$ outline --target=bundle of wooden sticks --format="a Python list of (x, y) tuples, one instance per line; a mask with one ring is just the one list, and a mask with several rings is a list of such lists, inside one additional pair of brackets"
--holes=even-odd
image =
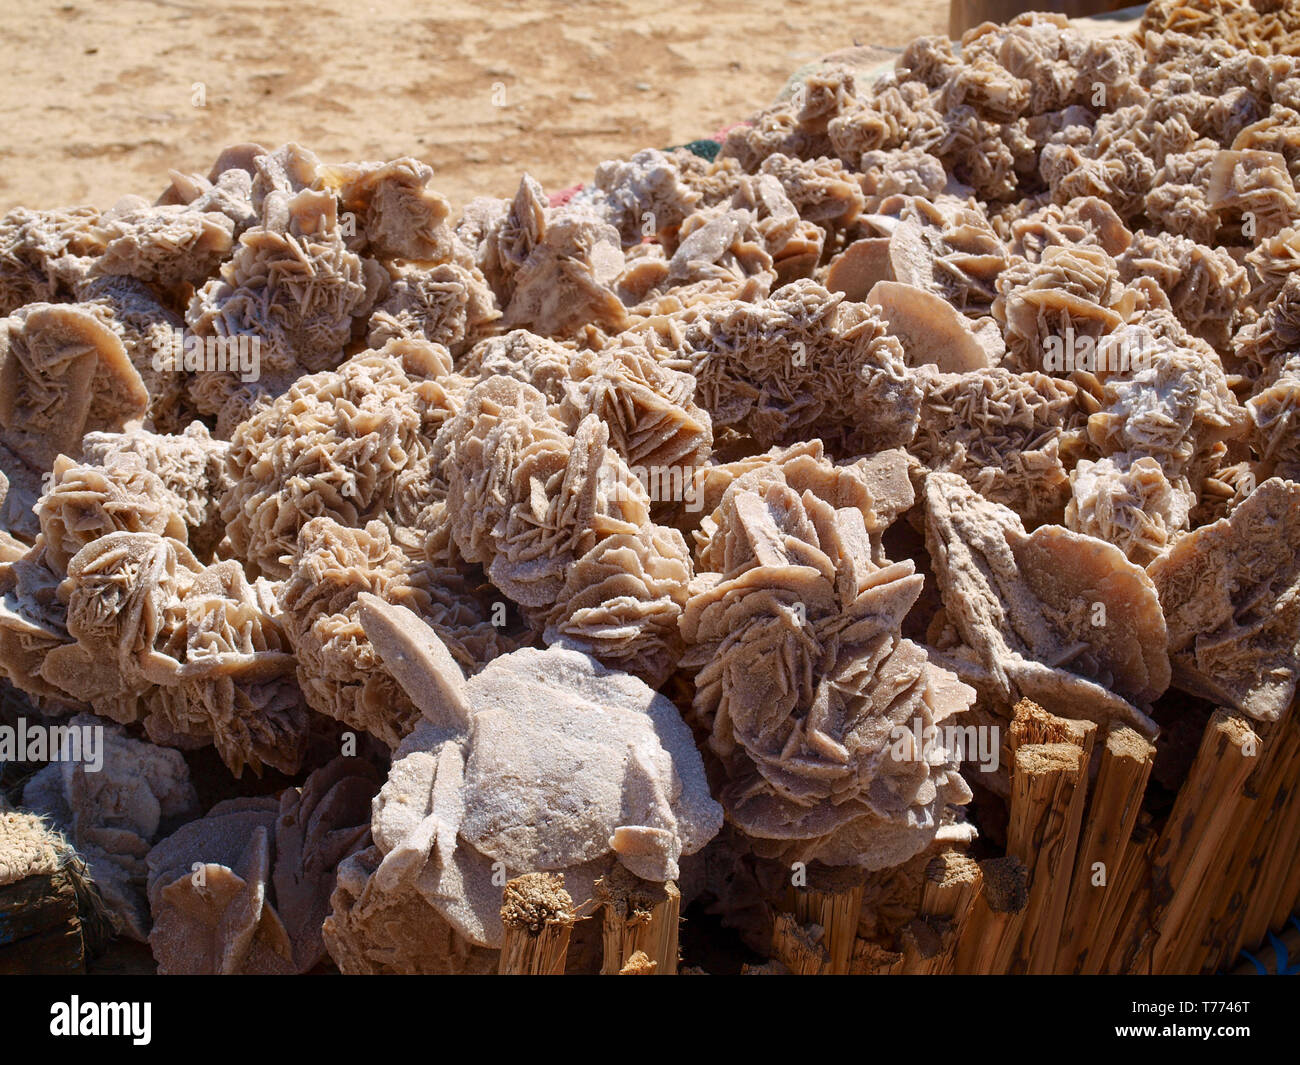
[[(822, 974), (1206, 973), (1224, 969), (1245, 950), (1284, 930), (1300, 899), (1300, 723), (1293, 713), (1268, 726), (1222, 710), (1211, 715), (1193, 762), (1162, 825), (1142, 805), (1156, 754), (1154, 745), (1130, 727), (1065, 719), (1023, 699), (1007, 734), (1011, 786), (1005, 855), (978, 860), (951, 846), (929, 857), (917, 914), (897, 935), (894, 949), (859, 935), (864, 882), (847, 871), (821, 869), (773, 905), (772, 961), (747, 971)], [(634, 885), (609, 885), (602, 898), (605, 973), (676, 974), (679, 897), (674, 888), (640, 899)], [(563, 972), (570, 930), (578, 916), (555, 897), (559, 878), (538, 875), (515, 880), (507, 894), (507, 948), (502, 953), (502, 972)], [(520, 909), (519, 891), (549, 902)]]

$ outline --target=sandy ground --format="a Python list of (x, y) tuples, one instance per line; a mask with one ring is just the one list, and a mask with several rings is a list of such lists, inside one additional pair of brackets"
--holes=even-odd
[(120, 0), (70, 3), (0, 0), (5, 33), (0, 70), (0, 213), (16, 205), (39, 208), (86, 202), (105, 208), (126, 192), (154, 196), (166, 183), (169, 168), (206, 173), (222, 146), (250, 139), (269, 146), (296, 139), (330, 162), (415, 155), (436, 167), (435, 186), (459, 205), (475, 194), (509, 195), (526, 168), (552, 191), (589, 178), (597, 161), (644, 147), (683, 143), (747, 116), (773, 98), (792, 71), (807, 61), (850, 44), (900, 46), (917, 35), (946, 29), (948, 0), (888, 0), (873, 6), (844, 0), (743, 0), (734, 4), (686, 0), (647, 2), (548, 0), (400, 0), (372, 6), (340, 0), (288, 4), (265, 0), (227, 0), (219, 5), (175, 0)]

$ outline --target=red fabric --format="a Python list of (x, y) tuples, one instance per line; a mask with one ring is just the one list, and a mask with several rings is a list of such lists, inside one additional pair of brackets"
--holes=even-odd
[(714, 140), (720, 143), (725, 142), (726, 136), (733, 129), (745, 127), (752, 125), (751, 120), (743, 120), (723, 127), (714, 133), (710, 139)]
[(581, 183), (550, 194), (548, 198), (548, 204), (552, 207), (557, 207), (562, 206), (568, 202), (578, 192), (585, 186)]

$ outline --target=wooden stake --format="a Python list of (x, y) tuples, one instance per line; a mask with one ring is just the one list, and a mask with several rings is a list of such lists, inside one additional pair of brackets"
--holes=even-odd
[[(950, 973), (955, 965), (957, 947), (963, 936), (982, 884), (982, 875), (979, 864), (970, 858), (952, 850), (934, 857), (928, 864), (922, 887), (921, 918), (940, 939), (942, 948), (936, 956), (910, 959), (907, 964), (908, 971), (938, 974)], [(923, 936), (914, 936), (919, 954), (923, 954), (925, 945)]]
[(1277, 790), (1267, 826), (1261, 833), (1259, 841), (1243, 874), (1244, 914), (1234, 937), (1228, 959), (1236, 957), (1241, 950), (1261, 941), (1270, 928), (1277, 928), (1292, 909), (1281, 897), (1285, 889), (1287, 875), (1300, 849), (1300, 717), (1292, 713), (1281, 750), (1275, 755), (1277, 776), (1281, 782)]
[[(1295, 882), (1300, 872), (1300, 786), (1293, 793), (1285, 823), (1280, 827), (1275, 859), (1260, 878), (1261, 886), (1272, 887), (1273, 905), (1266, 927), (1276, 929), (1282, 926), (1290, 914), (1296, 910), (1298, 889)], [(1254, 937), (1257, 941), (1263, 934)]]
[(1081, 823), (1087, 780), (1082, 748), (1072, 743), (1026, 744), (1016, 748), (1007, 850), (1029, 869), (1029, 896), (1024, 919), (1024, 936), (1012, 956), (1010, 972), (1050, 973), (1055, 965)]
[(1154, 760), (1155, 747), (1138, 732), (1122, 724), (1112, 724), (1107, 730), (1096, 781), (1076, 859), (1054, 972), (1062, 973), (1099, 972), (1089, 960), (1099, 955), (1104, 959), (1106, 945), (1096, 939), (1100, 917), (1106, 901), (1117, 889), (1123, 857), (1136, 822)]
[(1013, 755), (1022, 746), (1030, 744), (1047, 744), (1068, 743), (1079, 747), (1083, 753), (1083, 765), (1088, 766), (1097, 732), (1097, 724), (1091, 721), (1060, 717), (1051, 713), (1030, 699), (1022, 698), (1013, 709), (1013, 717), (1008, 734), (1009, 751)]
[[(1262, 872), (1258, 882), (1266, 898), (1272, 898), (1271, 912), (1254, 935), (1242, 942), (1259, 942), (1267, 929), (1277, 930), (1283, 927), (1300, 904), (1300, 757), (1292, 757), (1285, 772), (1292, 785), (1286, 811), (1280, 819), (1275, 847), (1276, 857)], [(1293, 702), (1288, 723), (1293, 730), (1300, 730), (1300, 713)]]
[(950, 920), (938, 917), (924, 918), (919, 917), (909, 922), (900, 932), (903, 960), (899, 971), (905, 975), (935, 975), (939, 973), (955, 947), (955, 939)]
[[(1216, 922), (1216, 918), (1229, 925), (1240, 908), (1240, 896), (1234, 901), (1236, 883), (1240, 876), (1239, 862), (1244, 863), (1253, 844), (1252, 824), (1264, 821), (1257, 796), (1240, 795), (1222, 812), (1227, 824), (1223, 834), (1223, 844), (1212, 851), (1197, 884), (1187, 890), (1188, 897), (1179, 922), (1167, 921), (1153, 962), (1162, 973), (1195, 974), (1216, 966), (1232, 940), (1232, 932)], [(1220, 900), (1225, 888), (1230, 892), (1227, 898)], [(1229, 912), (1221, 917), (1225, 907)]]
[(638, 951), (642, 952), (654, 966), (654, 975), (676, 975), (678, 963), (678, 938), (681, 895), (675, 884), (644, 881), (620, 865), (595, 883), (595, 897), (603, 910), (604, 959), (601, 974), (621, 974)]
[(505, 932), (499, 965), (500, 974), (563, 975), (572, 926), (576, 920), (572, 899), (564, 889), (564, 879), (560, 874), (534, 873), (518, 877), (506, 883), (501, 912)]
[(928, 916), (940, 916), (955, 920), (965, 919), (983, 880), (979, 862), (956, 851), (947, 851), (932, 858), (927, 864), (922, 889), (921, 912)]
[(1096, 931), (1088, 948), (1083, 973), (1094, 974), (1127, 972), (1129, 962), (1136, 952), (1136, 946), (1131, 929), (1136, 929), (1138, 934), (1144, 933), (1146, 919), (1145, 900), (1150, 877), (1151, 857), (1158, 842), (1158, 835), (1150, 825), (1145, 814), (1139, 814), (1139, 821), (1124, 852), (1113, 888), (1104, 899)]
[(1169, 883), (1172, 893), (1160, 923), (1160, 934), (1152, 949), (1151, 967), (1158, 973), (1180, 973), (1199, 970), (1191, 955), (1199, 949), (1198, 929), (1208, 918), (1213, 899), (1209, 897), (1220, 889), (1226, 861), (1239, 841), (1236, 831), (1248, 818), (1255, 801), (1243, 792), (1247, 779), (1259, 764), (1261, 741), (1245, 718), (1234, 715), (1225, 718), (1224, 730), (1227, 735), (1226, 765), (1220, 764), (1217, 785), (1213, 780), (1205, 798), (1213, 798), (1213, 809), (1202, 808), (1195, 820), (1203, 833), (1198, 837), (1183, 837), (1176, 845), (1181, 850)]
[(795, 975), (823, 975), (829, 972), (830, 958), (822, 943), (823, 929), (815, 924), (801, 924), (793, 913), (777, 912), (774, 918), (773, 941), (773, 955)]
[(1024, 865), (1015, 857), (1009, 855), (980, 862), (981, 885), (962, 935), (957, 945), (954, 971), (961, 974), (1000, 974), (1006, 972), (1020, 935), (1028, 898), (1028, 875)]
[(1146, 945), (1128, 964), (1133, 971), (1165, 972), (1173, 941), (1167, 933), (1178, 929), (1187, 917), (1203, 877), (1220, 847), (1228, 846), (1227, 836), (1243, 785), (1254, 766), (1259, 739), (1244, 718), (1224, 710), (1216, 710), (1207, 726), (1203, 741), (1153, 853), (1149, 887), (1135, 898), (1127, 926), (1117, 942), (1137, 942), (1144, 915), (1153, 932)]
[(818, 925), (823, 931), (821, 945), (828, 957), (829, 973), (839, 975), (849, 974), (864, 893), (864, 874), (855, 867), (830, 867), (815, 863), (807, 868), (808, 884), (799, 887), (791, 886), (787, 894), (788, 907), (800, 925)]
[(860, 938), (855, 941), (853, 955), (850, 965), (850, 973), (854, 975), (893, 975), (899, 973), (904, 960), (904, 954), (889, 950), (870, 940)]
[(1232, 848), (1224, 848), (1204, 880), (1204, 896), (1197, 899), (1198, 921), (1184, 925), (1183, 940), (1186, 949), (1173, 963), (1179, 971), (1215, 972), (1234, 959), (1246, 941), (1243, 934), (1249, 899), (1256, 893), (1268, 894), (1268, 886), (1259, 881), (1259, 872), (1275, 841), (1279, 823), (1297, 781), (1295, 775), (1300, 766), (1300, 731), (1290, 719), (1272, 726), (1258, 725), (1255, 731), (1263, 733), (1263, 749), (1254, 772), (1247, 779), (1233, 826), (1229, 830)]

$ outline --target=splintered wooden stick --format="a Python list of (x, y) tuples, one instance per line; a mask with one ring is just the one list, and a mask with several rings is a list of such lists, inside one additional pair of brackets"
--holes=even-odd
[(1060, 717), (1051, 713), (1030, 699), (1022, 698), (1013, 709), (1013, 717), (1008, 733), (1008, 742), (1011, 755), (1023, 745), (1069, 743), (1079, 747), (1083, 753), (1083, 763), (1085, 767), (1089, 764), (1097, 731), (1097, 725), (1091, 721)]
[(807, 868), (807, 885), (788, 887), (786, 908), (792, 912), (798, 924), (819, 926), (822, 930), (821, 945), (828, 957), (828, 973), (842, 975), (849, 973), (861, 913), (865, 882), (863, 872), (855, 867), (832, 867), (814, 864)]
[(854, 975), (894, 975), (901, 972), (904, 961), (904, 954), (889, 950), (876, 943), (864, 938), (858, 938), (855, 943), (849, 972)]
[(773, 954), (793, 971), (804, 974), (846, 974), (851, 971), (857, 948), (857, 929), (861, 913), (865, 882), (862, 871), (854, 867), (831, 867), (814, 863), (805, 869), (806, 883), (788, 886), (783, 904), (774, 921)]
[(956, 951), (982, 883), (982, 873), (976, 861), (955, 851), (949, 851), (935, 856), (927, 865), (923, 882), (919, 921), (924, 922), (929, 933), (938, 940), (938, 950), (932, 950), (932, 940), (923, 929), (913, 929), (910, 940), (905, 937), (905, 972), (943, 974), (951, 972), (956, 960)]
[(1280, 898), (1285, 891), (1288, 870), (1300, 859), (1300, 715), (1293, 710), (1287, 723), (1281, 749), (1273, 755), (1277, 775), (1280, 782), (1267, 825), (1243, 874), (1244, 916), (1234, 936), (1229, 958), (1236, 957), (1241, 950), (1260, 942), (1271, 928), (1277, 928), (1292, 911), (1291, 901)]
[[(1272, 896), (1271, 913), (1257, 923), (1264, 925), (1248, 942), (1258, 942), (1269, 928), (1275, 930), (1283, 927), (1292, 913), (1300, 907), (1300, 756), (1291, 761), (1289, 771), (1292, 788), (1285, 815), (1280, 820), (1277, 832), (1277, 857), (1262, 874), (1259, 881), (1266, 898)], [(1288, 723), (1295, 729), (1300, 730), (1300, 711), (1293, 702)]]
[(522, 875), (506, 883), (500, 916), (505, 930), (498, 971), (502, 974), (553, 975), (563, 974), (571, 931), (576, 918), (572, 898), (564, 889), (563, 875), (535, 873)]
[(1029, 871), (1029, 895), (1024, 921), (1024, 934), (1012, 956), (1011, 972), (1050, 973), (1054, 967), (1077, 845), (1087, 783), (1087, 769), (1082, 748), (1072, 743), (1026, 744), (1016, 749), (1012, 780), (1012, 797), (1007, 835), (1007, 852), (1021, 861)]
[(823, 975), (829, 973), (830, 957), (823, 944), (823, 929), (817, 924), (802, 924), (793, 913), (777, 911), (774, 916), (772, 955), (796, 975)]
[(1267, 730), (1256, 769), (1247, 779), (1230, 832), (1232, 847), (1223, 849), (1203, 881), (1207, 899), (1199, 922), (1185, 926), (1184, 953), (1174, 961), (1178, 971), (1212, 972), (1231, 962), (1245, 942), (1242, 932), (1247, 915), (1247, 903), (1254, 893), (1267, 891), (1259, 876), (1264, 861), (1274, 844), (1280, 819), (1284, 815), (1295, 781), (1296, 764), (1300, 749), (1300, 730), (1289, 720), (1273, 726), (1258, 726), (1257, 731)]
[[(1270, 857), (1270, 862), (1260, 877), (1260, 884), (1271, 898), (1271, 912), (1267, 909), (1261, 914), (1263, 930), (1252, 938), (1257, 942), (1269, 928), (1276, 929), (1282, 926), (1300, 904), (1300, 783), (1293, 788), (1288, 811), (1278, 831), (1278, 841)], [(1300, 769), (1292, 769), (1299, 774)]]
[(1109, 974), (1126, 972), (1136, 951), (1134, 936), (1142, 931), (1150, 878), (1151, 856), (1159, 839), (1145, 814), (1141, 814), (1123, 854), (1113, 888), (1103, 900), (1102, 910), (1085, 956), (1082, 972), (1086, 974)]
[(954, 973), (980, 975), (1006, 973), (1020, 936), (1028, 897), (1028, 877), (1026, 868), (1017, 857), (1008, 855), (980, 862), (981, 885), (957, 946)]
[(643, 881), (621, 865), (595, 883), (595, 897), (603, 912), (603, 975), (621, 974), (637, 952), (642, 952), (653, 965), (654, 975), (676, 975), (678, 963), (678, 942), (681, 895), (675, 884)]
[[(1300, 775), (1289, 781), (1277, 797), (1278, 807), (1265, 830), (1260, 835), (1237, 885), (1241, 900), (1241, 915), (1235, 925), (1224, 961), (1230, 961), (1251, 944), (1259, 941), (1269, 931), (1270, 919), (1279, 890), (1279, 876), (1274, 870), (1286, 861), (1277, 853), (1288, 845), (1287, 829), (1297, 789), (1300, 785)], [(1291, 858), (1295, 856), (1296, 841), (1289, 842)], [(1300, 767), (1293, 767), (1293, 772), (1300, 773)]]
[(1239, 829), (1249, 820), (1255, 800), (1244, 792), (1246, 782), (1259, 763), (1261, 741), (1246, 718), (1234, 715), (1225, 719), (1228, 742), (1224, 760), (1218, 767), (1219, 787), (1212, 782), (1208, 795), (1215, 796), (1214, 806), (1195, 819), (1203, 828), (1203, 835), (1181, 840), (1178, 871), (1169, 877), (1171, 894), (1158, 925), (1159, 933), (1152, 944), (1151, 970), (1161, 973), (1198, 972), (1200, 958), (1193, 959), (1193, 952), (1203, 952), (1198, 933), (1209, 918), (1224, 872), (1224, 864), (1239, 841)]
[(1008, 825), (1008, 853), (1017, 853), (1030, 869), (1031, 895), (1025, 925), (1025, 938), (1013, 960), (1012, 971), (1055, 972), (1073, 875), (1073, 870), (1087, 794), (1090, 768), (1098, 727), (1093, 721), (1059, 717), (1027, 698), (1015, 705), (1007, 745), (1012, 757), (1012, 822), (1024, 826), (1038, 823), (1025, 807), (1027, 782), (1023, 778), (1019, 818), (1014, 810), (1016, 755), (1021, 749), (1063, 745), (1079, 749), (1078, 774), (1065, 784), (1070, 794), (1062, 809), (1066, 819), (1052, 839), (1052, 854), (1044, 855), (1030, 838), (1034, 853), (1013, 850), (1010, 837), (1013, 824)]
[[(1149, 891), (1145, 905), (1139, 900), (1129, 917), (1127, 941), (1145, 942), (1128, 964), (1135, 971), (1165, 972), (1172, 942), (1166, 932), (1180, 928), (1195, 898), (1197, 888), (1216, 851), (1226, 844), (1226, 837), (1242, 787), (1254, 766), (1259, 739), (1244, 718), (1225, 710), (1216, 710), (1207, 726), (1202, 743), (1153, 852)], [(1139, 931), (1144, 920), (1150, 923), (1150, 935), (1143, 937)]]
[(1059, 973), (1097, 972), (1090, 961), (1099, 955), (1104, 959), (1106, 944), (1097, 942), (1096, 934), (1104, 904), (1117, 890), (1122, 859), (1135, 825), (1154, 760), (1155, 747), (1136, 731), (1117, 722), (1108, 728), (1072, 876), (1055, 969)]
[(933, 857), (927, 864), (923, 881), (920, 912), (924, 915), (947, 918), (957, 925), (965, 922), (982, 883), (982, 872), (978, 862), (966, 855), (955, 851), (947, 851)]
[(1288, 916), (1300, 908), (1300, 825), (1297, 825), (1297, 831), (1292, 835), (1290, 849), (1284, 852), (1289, 856), (1289, 863), (1285, 870), (1285, 875), (1274, 912), (1271, 927), (1278, 928), (1284, 924)]
[[(1218, 965), (1221, 955), (1231, 941), (1232, 931), (1223, 927), (1225, 922), (1231, 922), (1236, 883), (1240, 876), (1239, 861), (1247, 859), (1253, 842), (1252, 827), (1262, 820), (1259, 797), (1243, 794), (1227, 801), (1222, 814), (1226, 821), (1221, 844), (1212, 851), (1195, 885), (1185, 889), (1189, 898), (1183, 906), (1180, 921), (1167, 920), (1151, 963), (1163, 973), (1195, 974)], [(1225, 887), (1232, 893), (1227, 899), (1220, 899)], [(1223, 914), (1225, 905), (1230, 912)]]
[(903, 959), (899, 971), (905, 975), (938, 975), (951, 957), (956, 940), (949, 919), (934, 917), (919, 917), (909, 922), (900, 932)]

